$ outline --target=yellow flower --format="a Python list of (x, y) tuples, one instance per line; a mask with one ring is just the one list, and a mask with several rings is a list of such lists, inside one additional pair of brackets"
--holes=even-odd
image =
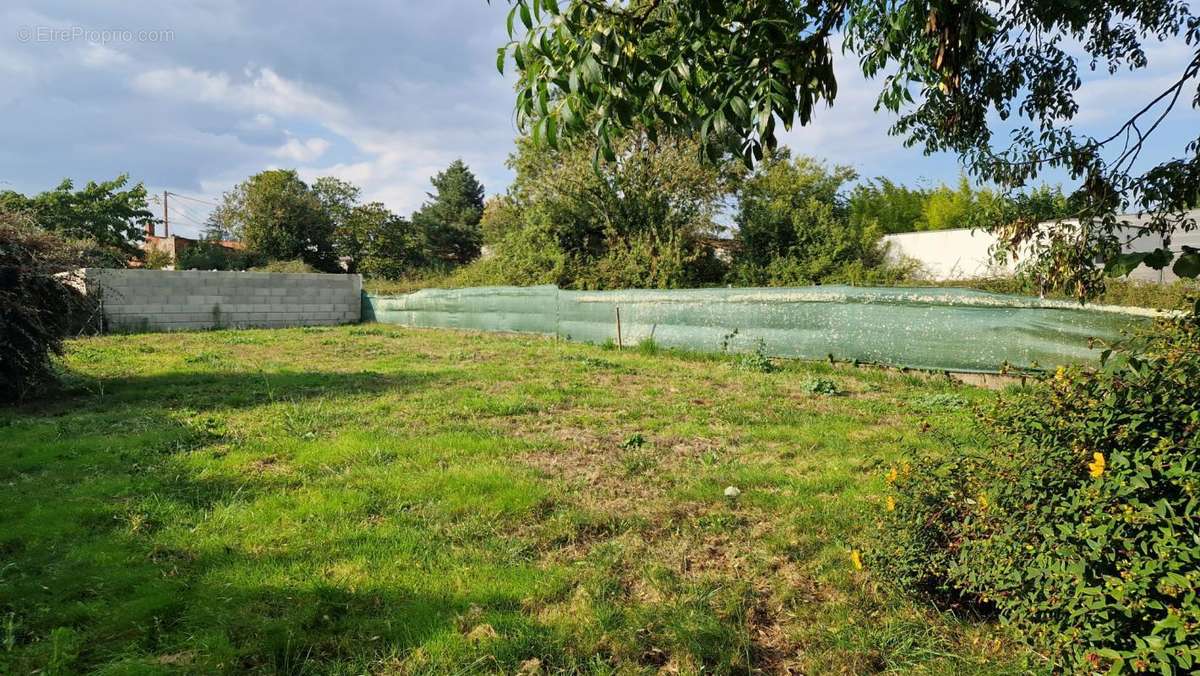
[(898, 472), (896, 468), (892, 467), (886, 477), (886, 481), (889, 483), (894, 483), (898, 476)]
[(855, 549), (851, 551), (850, 555), (851, 561), (855, 570), (862, 570), (863, 566), (861, 558), (859, 551)]
[(987, 509), (989, 503), (986, 494), (980, 494), (977, 498), (977, 502), (981, 510)]
[(1056, 381), (1061, 381), (1065, 380), (1066, 372), (1065, 366), (1059, 366), (1056, 370), (1054, 377)]
[(1093, 455), (1093, 460), (1088, 466), (1090, 475), (1094, 478), (1100, 478), (1104, 473), (1106, 466), (1106, 460), (1104, 454), (1100, 452), (1095, 452)]
[(886, 499), (886, 509), (890, 512), (895, 510), (896, 503), (894, 497), (889, 495)]

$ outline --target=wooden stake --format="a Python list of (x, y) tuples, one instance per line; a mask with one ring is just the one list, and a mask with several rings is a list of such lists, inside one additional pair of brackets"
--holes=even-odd
[(619, 306), (615, 308), (616, 318), (616, 326), (617, 346), (619, 350), (623, 348), (622, 338), (621, 319)]

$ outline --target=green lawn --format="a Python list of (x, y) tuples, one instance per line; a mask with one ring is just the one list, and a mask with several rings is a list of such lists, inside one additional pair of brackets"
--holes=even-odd
[[(971, 410), (991, 393), (878, 370), (789, 363), (776, 373), (754, 372), (725, 359), (611, 350), (534, 338), (361, 326), (337, 328), (113, 336), (73, 341), (66, 359), (67, 391), (43, 403), (0, 411), (0, 673), (282, 672), (311, 673), (633, 672), (679, 671), (1012, 673), (1038, 666), (996, 625), (953, 618), (897, 596), (850, 562), (849, 551), (881, 512), (885, 471), (906, 452), (981, 447), (988, 443)], [(815, 394), (814, 377), (834, 380), (842, 395)], [(735, 500), (722, 494), (730, 484), (742, 490)]]

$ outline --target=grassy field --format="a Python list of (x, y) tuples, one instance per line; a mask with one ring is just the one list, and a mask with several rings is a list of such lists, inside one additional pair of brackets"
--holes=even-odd
[(0, 673), (129, 673), (190, 672), (345, 673), (599, 672), (1010, 673), (1038, 668), (996, 625), (952, 617), (899, 597), (850, 562), (849, 552), (882, 510), (883, 475), (904, 452), (986, 447), (972, 410), (991, 393), (898, 373), (793, 363), (767, 374), (731, 359), (605, 349), (536, 338), (362, 326), (337, 328), (114, 336), (73, 341), (66, 356), (67, 390), (43, 403), (0, 411)]

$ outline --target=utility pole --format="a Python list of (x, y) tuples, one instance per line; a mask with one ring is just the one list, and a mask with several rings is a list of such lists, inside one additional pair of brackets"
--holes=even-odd
[(164, 190), (163, 195), (163, 211), (164, 233), (164, 237), (169, 237), (169, 225), (168, 202), (169, 192)]

